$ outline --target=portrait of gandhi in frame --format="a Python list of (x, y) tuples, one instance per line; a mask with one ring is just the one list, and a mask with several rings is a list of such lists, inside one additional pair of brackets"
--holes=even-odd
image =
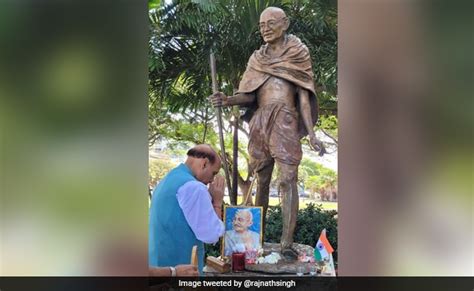
[(225, 206), (224, 211), (224, 216), (225, 230), (226, 230), (223, 241), (223, 252), (224, 256), (230, 256), (235, 252), (241, 252), (256, 251), (262, 247), (263, 236), (262, 235), (262, 207), (238, 206)]

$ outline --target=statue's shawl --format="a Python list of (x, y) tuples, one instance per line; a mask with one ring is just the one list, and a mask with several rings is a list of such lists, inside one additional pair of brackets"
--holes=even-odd
[[(313, 127), (316, 123), (318, 118), (318, 107), (313, 78), (311, 60), (308, 48), (303, 44), (299, 38), (293, 35), (287, 35), (285, 41), (284, 48), (280, 56), (272, 57), (267, 53), (267, 49), (268, 45), (262, 45), (260, 49), (255, 51), (251, 56), (248, 62), (247, 67), (240, 83), (238, 93), (250, 93), (256, 91), (271, 75), (291, 82), (300, 87), (309, 91), (312, 120)], [(246, 113), (241, 118), (248, 122), (251, 119), (257, 107), (257, 103), (255, 102), (249, 105)], [(301, 137), (307, 135), (307, 131), (302, 119), (300, 117), (298, 130)], [(298, 112), (300, 112), (298, 97), (296, 103)]]

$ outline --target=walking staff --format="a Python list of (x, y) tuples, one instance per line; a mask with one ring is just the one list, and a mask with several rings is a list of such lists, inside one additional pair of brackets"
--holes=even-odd
[[(222, 111), (221, 107), (215, 107), (217, 114), (217, 118), (219, 134), (219, 138), (220, 146), (222, 154), (222, 162), (224, 169), (229, 196), (231, 193), (231, 185), (229, 173), (225, 151), (224, 139), (223, 135), (222, 122)], [(210, 57), (211, 78), (212, 80), (212, 88), (213, 94), (217, 93), (218, 91), (216, 72), (216, 66), (214, 54), (215, 53), (211, 52)]]

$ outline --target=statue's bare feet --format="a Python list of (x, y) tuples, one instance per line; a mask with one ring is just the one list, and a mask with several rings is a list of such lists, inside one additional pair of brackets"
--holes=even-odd
[(281, 252), (282, 256), (288, 261), (296, 261), (298, 257), (298, 253), (294, 250), (293, 249), (288, 247), (289, 248), (283, 248)]

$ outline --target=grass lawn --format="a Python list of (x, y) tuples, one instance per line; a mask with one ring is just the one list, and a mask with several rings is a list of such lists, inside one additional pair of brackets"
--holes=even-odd
[[(323, 210), (337, 210), (337, 202), (330, 202), (314, 200), (309, 199), (305, 198), (300, 198), (299, 205), (299, 209), (302, 209), (306, 208), (307, 204), (312, 203), (316, 204), (317, 205), (321, 204)], [(271, 206), (275, 206), (279, 204), (279, 198), (275, 197), (270, 197), (269, 204)], [(225, 196), (223, 200), (227, 203), (230, 203), (229, 196)], [(238, 196), (238, 200), (237, 203), (240, 204), (242, 200), (242, 196)]]

